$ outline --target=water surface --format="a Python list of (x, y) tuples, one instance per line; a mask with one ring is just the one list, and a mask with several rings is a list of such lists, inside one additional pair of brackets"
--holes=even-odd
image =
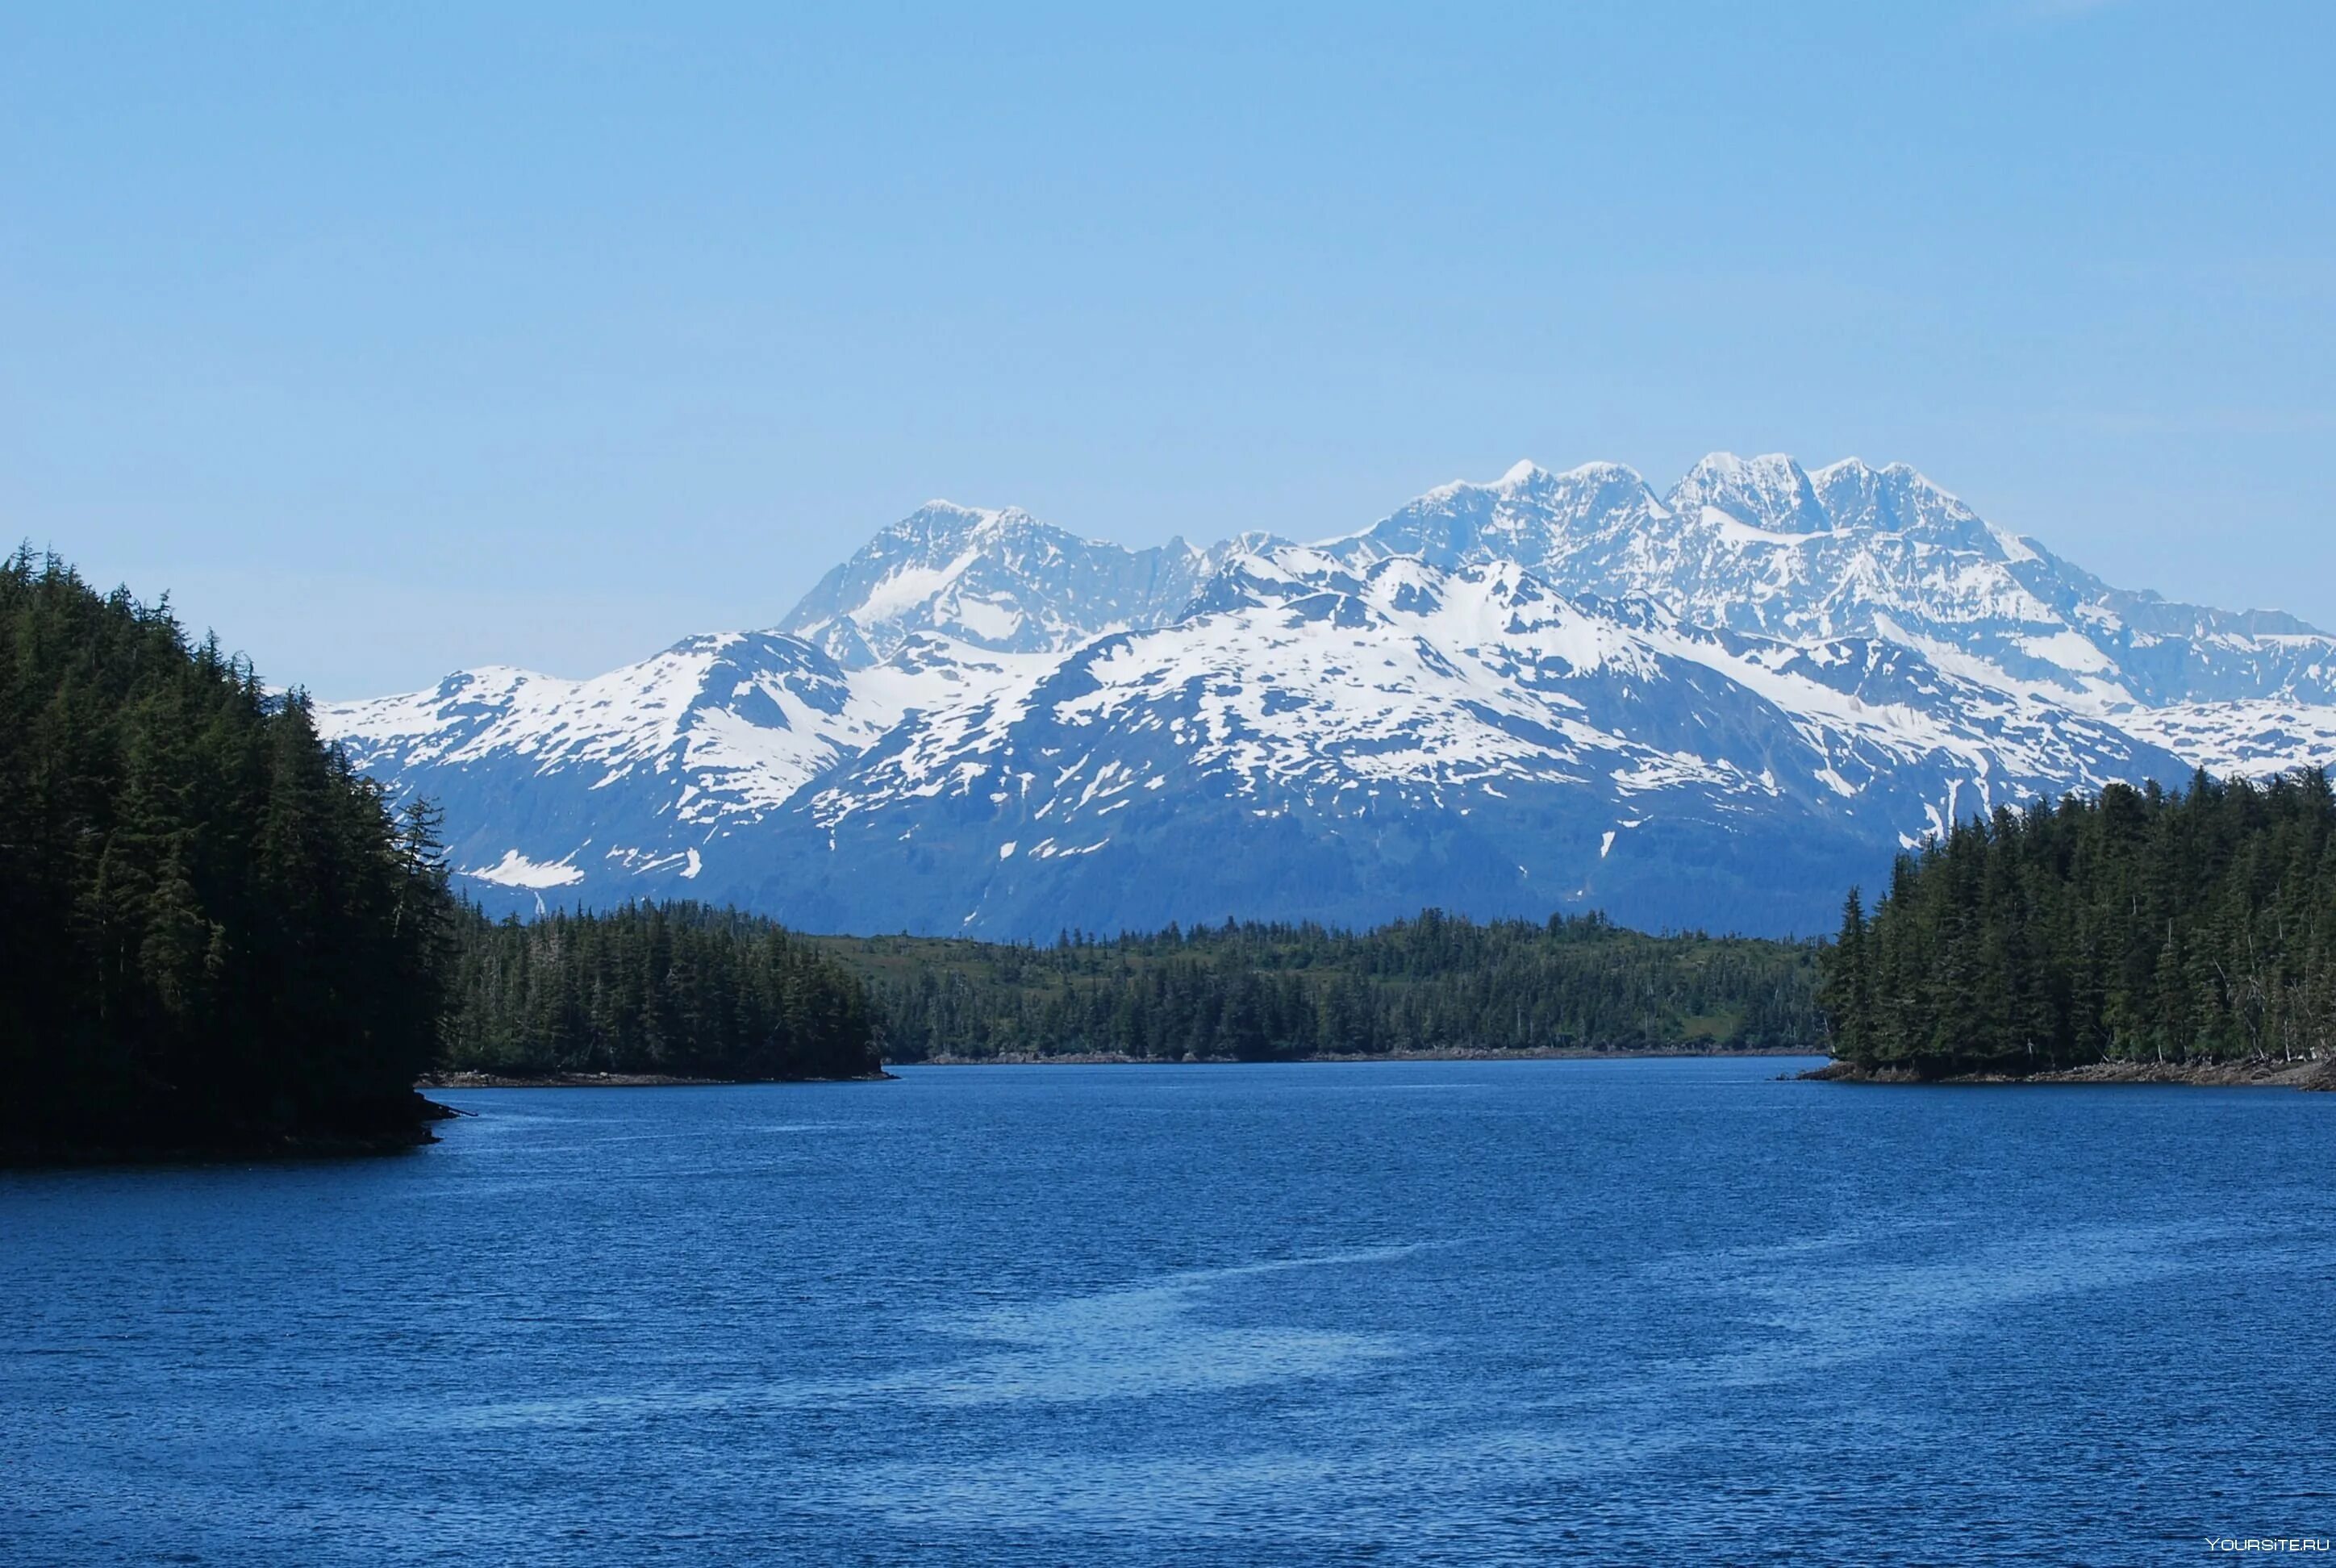
[(0, 1290), (15, 1322), (0, 1356), (0, 1561), (246, 1563), (791, 1562), (884, 1563), (2196, 1562), (2209, 1535), (2336, 1533), (2336, 1410), (2324, 1349), (2336, 1315), (2336, 1096), (2195, 1088), (1894, 1089), (1778, 1082), (1776, 1060), (907, 1069), (898, 1084), (446, 1094), (475, 1115), (413, 1155), (353, 1163), (0, 1175)]

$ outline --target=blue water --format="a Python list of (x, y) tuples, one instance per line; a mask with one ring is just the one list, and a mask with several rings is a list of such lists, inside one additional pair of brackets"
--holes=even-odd
[(0, 1176), (0, 1562), (888, 1563), (2197, 1562), (2207, 1536), (2335, 1533), (2336, 1096), (2192, 1088), (1884, 1090), (1774, 1081), (1795, 1062), (1675, 1061), (907, 1070), (898, 1084), (447, 1094), (468, 1111), (436, 1146), (382, 1161)]

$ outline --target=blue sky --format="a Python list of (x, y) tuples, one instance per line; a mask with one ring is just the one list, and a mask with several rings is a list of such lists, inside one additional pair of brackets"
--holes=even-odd
[(1262, 528), (1304, 537), (1356, 529), (1444, 480), (1611, 457), (1667, 482), (1708, 449), (1903, 460), (2112, 580), (2228, 605), (2274, 605), (2336, 627), (2336, 178), (2334, 6), (1980, 0), (1973, 4), (1565, 6), (989, 8), (978, 17), (907, 6), (262, 7), (62, 5), (0, 9), (0, 521), (220, 629), (268, 675), (336, 697), (410, 687), (480, 661), (592, 674), (700, 629), (766, 624), (869, 533), (930, 496), (1025, 507), (1077, 531), (1138, 543)]

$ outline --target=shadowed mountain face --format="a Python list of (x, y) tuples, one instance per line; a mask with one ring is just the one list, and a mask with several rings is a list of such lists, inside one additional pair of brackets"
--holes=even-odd
[(1256, 533), (1213, 547), (1133, 550), (1083, 540), (1020, 513), (927, 505), (834, 570), (772, 632), (693, 638), (643, 663), (582, 683), (494, 669), (452, 676), (434, 691), (326, 708), (320, 716), (363, 765), (398, 789), (438, 796), (473, 894), (520, 907), (681, 892), (738, 902), (814, 929), (1034, 935), (1244, 915), (1370, 922), (1431, 904), (1485, 916), (1597, 907), (1633, 923), (1809, 933), (1830, 926), (1845, 886), (1884, 875), (1893, 853), (1961, 815), (2108, 782), (2322, 764), (2336, 753), (2336, 640), (2277, 613), (2231, 614), (2116, 589), (1985, 521), (1910, 468), (1713, 456), (1660, 497), (1627, 467), (1516, 468), (1492, 483), (1444, 486), (1357, 534), (1309, 547)]

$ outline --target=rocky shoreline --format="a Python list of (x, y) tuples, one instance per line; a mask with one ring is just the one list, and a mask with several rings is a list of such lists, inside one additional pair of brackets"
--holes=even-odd
[(1865, 1068), (1841, 1060), (1797, 1076), (1803, 1080), (1872, 1084), (1954, 1086), (2004, 1085), (2098, 1085), (2139, 1084), (2281, 1087), (2336, 1093), (2336, 1060), (2292, 1062), (2268, 1057), (2240, 1061), (2202, 1062), (2107, 1061), (2021, 1076), (1980, 1072), (1925, 1078), (1905, 1069)]

